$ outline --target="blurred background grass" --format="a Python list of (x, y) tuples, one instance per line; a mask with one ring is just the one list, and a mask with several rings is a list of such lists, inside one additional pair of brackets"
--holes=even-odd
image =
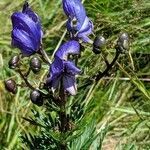
[[(90, 120), (90, 117), (95, 116), (97, 132), (103, 133), (101, 139), (97, 139), (96, 142), (101, 143), (103, 150), (132, 150), (137, 149), (146, 150), (150, 150), (150, 51), (150, 0), (85, 0), (84, 4), (88, 15), (94, 23), (95, 33), (97, 36), (99, 34), (104, 36), (107, 40), (107, 45), (105, 50), (108, 54), (109, 59), (111, 60), (114, 53), (113, 47), (120, 32), (125, 31), (129, 33), (131, 41), (130, 55), (129, 52), (121, 56), (116, 65), (110, 73), (109, 78), (102, 78), (99, 82), (84, 88), (79, 88), (78, 95), (70, 99), (73, 101), (78, 101), (82, 103), (86, 103), (85, 119)], [(9, 69), (7, 64), (11, 56), (19, 52), (18, 50), (11, 47), (10, 43), (11, 22), (10, 17), (13, 12), (17, 10), (21, 10), (23, 2), (22, 0), (1, 0), (0, 5), (0, 87), (0, 149), (23, 149), (24, 147), (19, 137), (24, 133), (28, 134), (28, 129), (31, 132), (38, 132), (37, 128), (22, 119), (24, 117), (32, 116), (31, 110), (32, 108), (37, 110), (42, 114), (45, 110), (42, 108), (38, 108), (30, 103), (29, 96), (30, 91), (26, 88), (19, 88), (16, 95), (9, 94), (4, 88), (3, 82), (5, 79), (12, 78), (21, 84), (21, 80), (18, 74)], [(65, 30), (65, 20), (66, 18), (62, 10), (61, 4), (61, 0), (29, 0), (30, 5), (38, 14), (42, 18), (42, 22), (44, 33), (44, 37), (43, 41), (45, 49), (50, 57), (52, 56), (53, 52), (62, 42), (67, 40), (67, 36)], [(99, 70), (103, 70), (105, 66), (100, 55), (95, 56), (91, 51), (92, 47), (90, 45), (86, 45), (86, 49), (81, 58), (79, 64), (85, 75), (79, 77), (79, 87), (81, 86), (85, 78), (95, 73)], [(38, 79), (38, 75), (33, 77), (36, 82)], [(91, 150), (95, 150), (94, 144), (91, 146)], [(45, 65), (45, 71), (47, 68)]]

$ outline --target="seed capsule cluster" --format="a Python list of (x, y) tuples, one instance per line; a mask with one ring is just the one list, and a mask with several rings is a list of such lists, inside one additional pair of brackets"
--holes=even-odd
[[(118, 51), (118, 52), (123, 53), (124, 53), (124, 52), (129, 50), (129, 35), (125, 32), (121, 34), (120, 35), (117, 41), (116, 48)], [(93, 51), (95, 54), (99, 54), (101, 53), (104, 46), (105, 46), (106, 42), (105, 38), (102, 36), (96, 36), (93, 43)]]
[[(35, 56), (30, 59), (29, 68), (28, 72), (25, 74), (22, 73), (20, 68), (21, 64), (20, 56), (18, 55), (14, 55), (16, 56), (11, 57), (10, 61), (8, 63), (10, 69), (14, 69), (15, 71), (19, 71), (18, 72), (25, 81), (26, 84), (31, 88), (32, 88), (31, 95), (30, 93), (30, 98), (33, 104), (36, 104), (38, 106), (42, 106), (43, 104), (43, 100), (42, 93), (37, 90), (38, 89), (33, 90), (34, 88), (30, 84), (27, 78), (30, 73), (31, 70), (34, 74), (38, 74), (36, 73), (40, 72), (41, 68), (42, 68), (41, 61), (38, 57)], [(17, 85), (15, 81), (16, 80), (11, 79), (7, 79), (9, 80), (4, 81), (5, 87), (7, 91), (13, 94), (16, 94), (17, 92)]]

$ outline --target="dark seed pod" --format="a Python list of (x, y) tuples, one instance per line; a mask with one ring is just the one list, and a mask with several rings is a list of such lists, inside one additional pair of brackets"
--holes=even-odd
[(34, 57), (30, 60), (30, 66), (32, 71), (35, 73), (39, 72), (41, 68), (41, 61), (38, 59), (40, 58)]
[(127, 33), (122, 33), (119, 37), (118, 41), (117, 42), (117, 47), (116, 45), (117, 49), (118, 50), (123, 53), (125, 51), (129, 50), (129, 37)]
[(42, 106), (43, 104), (43, 98), (41, 92), (37, 90), (33, 90), (32, 92), (31, 90), (30, 97), (30, 98), (32, 102), (33, 103), (39, 106)]
[(100, 54), (102, 49), (106, 42), (105, 38), (102, 36), (98, 36), (94, 39), (93, 46), (93, 52), (96, 54)]
[(15, 69), (17, 66), (19, 62), (19, 57), (20, 56), (16, 55), (12, 57), (9, 62), (9, 68), (11, 69)]
[(14, 94), (18, 93), (17, 92), (17, 86), (15, 81), (11, 79), (7, 80), (3, 83), (5, 83), (5, 87), (7, 90), (8, 91)]

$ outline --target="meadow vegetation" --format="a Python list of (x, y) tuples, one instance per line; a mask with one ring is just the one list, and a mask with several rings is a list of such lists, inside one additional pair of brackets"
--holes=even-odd
[[(87, 11), (88, 15), (94, 23), (94, 35), (102, 35), (108, 40), (104, 52), (107, 52), (109, 60), (112, 60), (114, 53), (114, 46), (119, 34), (125, 30), (130, 36), (130, 50), (124, 54), (121, 55), (116, 64), (107, 76), (89, 86), (84, 86), (84, 82), (86, 78), (94, 74), (99, 70), (104, 70), (105, 66), (103, 59), (100, 55), (95, 55), (93, 54), (91, 45), (85, 45), (85, 50), (79, 61), (79, 66), (85, 74), (78, 77), (78, 93), (75, 97), (71, 97), (68, 101), (68, 106), (71, 104), (85, 104), (83, 108), (77, 108), (85, 112), (84, 113), (83, 119), (77, 123), (78, 126), (84, 128), (84, 132), (80, 133), (78, 138), (74, 137), (73, 150), (86, 150), (89, 144), (91, 150), (101, 149), (104, 150), (150, 150), (150, 0), (85, 0), (84, 5)], [(11, 47), (11, 22), (10, 17), (13, 12), (17, 10), (21, 10), (23, 2), (22, 0), (1, 0), (0, 5), (0, 87), (0, 150), (26, 149), (20, 137), (25, 134), (30, 137), (30, 134), (38, 134), (41, 129), (22, 118), (32, 118), (35, 114), (35, 109), (42, 119), (45, 113), (48, 113), (46, 108), (34, 106), (30, 101), (29, 96), (30, 91), (26, 88), (19, 87), (16, 95), (12, 95), (5, 90), (3, 82), (6, 79), (13, 78), (20, 84), (22, 81), (18, 74), (8, 68), (8, 62), (11, 56), (18, 53), (18, 50)], [(68, 36), (65, 27), (66, 18), (62, 10), (61, 0), (29, 0), (30, 5), (38, 14), (41, 18), (44, 33), (43, 44), (44, 42), (44, 47), (50, 58), (53, 58), (53, 52), (59, 47), (62, 42), (66, 41)], [(39, 82), (39, 76), (44, 76), (48, 70), (47, 66), (43, 64), (43, 68), (39, 75), (33, 75), (30, 79), (34, 84)], [(99, 136), (94, 136), (96, 131)], [(27, 68), (26, 64), (23, 68)], [(94, 142), (90, 142), (95, 138)]]

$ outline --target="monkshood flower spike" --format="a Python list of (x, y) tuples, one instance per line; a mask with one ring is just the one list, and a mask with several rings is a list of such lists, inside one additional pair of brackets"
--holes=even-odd
[(47, 80), (47, 84), (51, 87), (53, 91), (59, 87), (59, 86), (61, 82), (65, 91), (70, 93), (71, 95), (75, 95), (77, 90), (75, 76), (76, 75), (80, 73), (80, 69), (78, 69), (75, 65), (73, 61), (69, 61), (68, 59), (68, 55), (70, 54), (72, 55), (76, 55), (80, 53), (80, 46), (78, 42), (73, 40), (72, 40), (65, 43), (61, 46), (60, 47), (57, 51), (54, 57), (56, 58), (54, 60), (50, 67), (50, 74)]
[(83, 5), (80, 0), (63, 0), (63, 7), (64, 11), (68, 18), (67, 25), (67, 29), (71, 34), (72, 38), (80, 39), (84, 42), (93, 43), (92, 40), (89, 39), (88, 35), (90, 35), (92, 33), (93, 29), (93, 24), (91, 20), (87, 17), (85, 9)]
[[(13, 55), (8, 64), (10, 69), (19, 74), (22, 81), (19, 78), (19, 83), (17, 83), (16, 75), (4, 81), (5, 89), (12, 94), (17, 94), (19, 87), (28, 88), (27, 92), (28, 94), (30, 89), (30, 101), (37, 106), (43, 106), (47, 109), (42, 110), (42, 114), (36, 110), (32, 111), (35, 118), (31, 119), (24, 119), (31, 123), (42, 127), (41, 132), (37, 132), (37, 135), (31, 136), (29, 141), (27, 135), (24, 139), (24, 141), (30, 148), (28, 149), (57, 149), (66, 150), (69, 148), (74, 149), (74, 147), (70, 147), (72, 144), (71, 137), (75, 135), (78, 139), (78, 122), (80, 125), (80, 120), (85, 118), (86, 107), (89, 102), (86, 102), (82, 99), (78, 101), (78, 96), (81, 98), (81, 91), (85, 90), (86, 91), (90, 90), (92, 86), (97, 84), (102, 77), (109, 76), (111, 72), (110, 71), (114, 66), (117, 61), (122, 55), (124, 53), (128, 52), (130, 43), (130, 36), (126, 33), (121, 33), (116, 41), (115, 48), (114, 46), (115, 52), (110, 54), (114, 56), (109, 59), (109, 52), (106, 51), (107, 46), (107, 41), (103, 35), (96, 35), (92, 41), (89, 36), (93, 31), (93, 23), (87, 16), (86, 12), (81, 0), (62, 0), (64, 11), (68, 18), (67, 23), (67, 29), (70, 35), (69, 39), (60, 46), (54, 53), (54, 57), (52, 63), (44, 48), (44, 44), (42, 41), (43, 34), (40, 20), (37, 14), (31, 10), (27, 1), (25, 1), (22, 11), (13, 13), (11, 17), (12, 23), (12, 30), (11, 34), (13, 47), (20, 48), (21, 54)], [(76, 98), (71, 97), (76, 101), (72, 101), (69, 97), (77, 94), (77, 84), (76, 79), (77, 75), (81, 74), (81, 70), (78, 67), (78, 59), (81, 57), (85, 47), (85, 43), (90, 43), (94, 46), (90, 47), (94, 55), (100, 55), (100, 60), (104, 61), (104, 65), (100, 66), (96, 72), (94, 71), (89, 74), (88, 69), (85, 68), (86, 77), (84, 75), (80, 78), (79, 93)], [(91, 63), (94, 68), (92, 60), (82, 62), (86, 59), (80, 59), (83, 66)], [(84, 57), (88, 54), (93, 55), (88, 52)], [(67, 39), (67, 36), (62, 39)], [(24, 56), (28, 56), (25, 59)], [(83, 100), (83, 103), (80, 102)]]
[(22, 12), (17, 12), (13, 13), (11, 17), (13, 29), (12, 30), (12, 36), (11, 34), (12, 40), (12, 46), (16, 47), (20, 49), (22, 54), (25, 56), (29, 56), (35, 53), (39, 50), (40, 47), (43, 34), (41, 25), (40, 20), (38, 16), (35, 12), (32, 11), (27, 2), (25, 2)]

